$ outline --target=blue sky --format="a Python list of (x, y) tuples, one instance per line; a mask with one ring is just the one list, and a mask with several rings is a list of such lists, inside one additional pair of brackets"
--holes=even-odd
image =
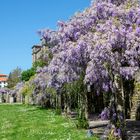
[(24, 70), (25, 70), (31, 67), (32, 63), (31, 51), (31, 47), (35, 44), (39, 44), (40, 40), (39, 35), (38, 37), (37, 32), (39, 29), (48, 28), (55, 29), (57, 24), (58, 19), (59, 20), (67, 20), (77, 11), (81, 11), (90, 5), (90, 0), (0, 0), (0, 53), (0, 61), (1, 59), (0, 66), (0, 73), (10, 74), (9, 73), (9, 72), (18, 66)]

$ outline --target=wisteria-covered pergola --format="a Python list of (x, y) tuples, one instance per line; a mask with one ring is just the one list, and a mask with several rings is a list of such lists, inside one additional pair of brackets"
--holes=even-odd
[(29, 81), (25, 91), (29, 90), (31, 92), (30, 96), (34, 104), (39, 104), (43, 106), (49, 105), (50, 106), (59, 109), (67, 114), (73, 110), (71, 109), (78, 109), (78, 117), (82, 120), (88, 119), (90, 113), (96, 113), (97, 111), (101, 113), (101, 118), (110, 120), (108, 135), (113, 131), (114, 138), (119, 139), (125, 139), (125, 119), (130, 117), (132, 106), (133, 95), (135, 95), (135, 91), (139, 94), (136, 90), (139, 86), (139, 80), (136, 84), (136, 74), (139, 73), (140, 63), (140, 5), (138, 0), (96, 0), (92, 2), (90, 7), (81, 12), (74, 15), (70, 20), (65, 22), (61, 21), (58, 22), (58, 30), (54, 31), (48, 29), (39, 31), (39, 33), (45, 42), (45, 45), (49, 48), (44, 59), (48, 61), (46, 66), (38, 69), (34, 78)]

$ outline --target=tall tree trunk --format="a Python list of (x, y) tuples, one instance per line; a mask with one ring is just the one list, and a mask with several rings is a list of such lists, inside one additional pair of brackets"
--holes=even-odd
[(79, 109), (79, 116), (80, 118), (84, 118), (88, 119), (88, 106), (87, 93), (82, 92), (82, 93), (79, 94), (79, 99), (78, 103)]
[(60, 94), (56, 94), (56, 109), (60, 109), (61, 111), (61, 95)]
[(65, 115), (68, 115), (71, 111), (71, 97), (69, 93), (66, 93), (64, 96), (64, 111)]
[(123, 82), (122, 77), (117, 76), (117, 77), (114, 78), (114, 82), (116, 86), (116, 93), (114, 95), (115, 104), (116, 110), (115, 108), (116, 112), (116, 116), (117, 114), (116, 119), (116, 125), (115, 123), (116, 128), (122, 129), (121, 130), (121, 134), (122, 140), (123, 140), (127, 139), (125, 137), (125, 101)]
[(70, 93), (67, 93), (67, 114), (70, 114), (71, 110), (71, 97)]

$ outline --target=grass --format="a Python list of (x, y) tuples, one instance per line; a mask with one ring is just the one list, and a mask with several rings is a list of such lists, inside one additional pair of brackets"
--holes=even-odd
[(75, 125), (73, 121), (69, 119), (62, 116), (56, 115), (55, 116), (55, 112), (51, 110), (41, 109), (37, 107), (33, 106), (19, 105), (0, 105), (0, 140), (90, 140), (99, 140), (96, 138), (87, 138), (86, 135), (86, 130), (78, 130)]

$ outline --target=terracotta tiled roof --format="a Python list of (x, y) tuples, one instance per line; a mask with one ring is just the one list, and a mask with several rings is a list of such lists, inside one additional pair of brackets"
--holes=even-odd
[(7, 77), (7, 75), (5, 74), (0, 74), (0, 77)]
[(0, 77), (0, 82), (5, 81), (7, 81), (7, 78), (3, 77)]

